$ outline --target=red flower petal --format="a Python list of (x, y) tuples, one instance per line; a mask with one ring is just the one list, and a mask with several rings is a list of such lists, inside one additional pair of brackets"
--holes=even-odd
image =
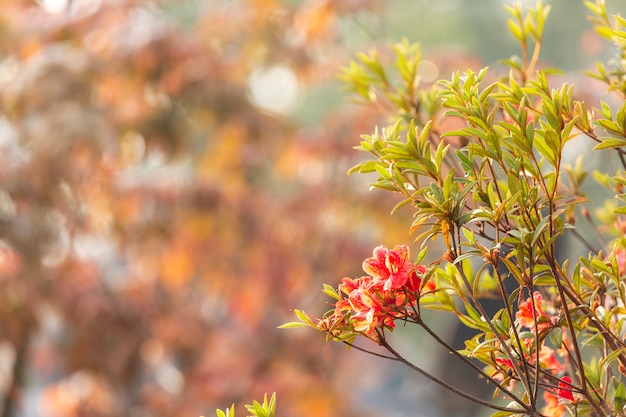
[(571, 386), (571, 379), (569, 376), (565, 376), (558, 382), (558, 388), (556, 391), (557, 395), (561, 398), (566, 399), (570, 401), (574, 401), (574, 398)]

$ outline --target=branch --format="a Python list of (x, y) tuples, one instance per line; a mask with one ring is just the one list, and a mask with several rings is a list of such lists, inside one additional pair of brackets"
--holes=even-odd
[(489, 402), (462, 391), (442, 380), (430, 374), (409, 361), (407, 360), (391, 347), (385, 338), (383, 333), (377, 330), (379, 333), (381, 345), (385, 347), (395, 358), (393, 359), (399, 361), (413, 370), (446, 389), (464, 398), (476, 403), (495, 410), (517, 413), (530, 413), (528, 414), (539, 416), (539, 414), (531, 413), (530, 407), (526, 406), (521, 409), (502, 406)]

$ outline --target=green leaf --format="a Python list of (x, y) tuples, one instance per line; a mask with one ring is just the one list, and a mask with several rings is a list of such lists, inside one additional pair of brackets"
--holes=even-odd
[(609, 119), (598, 119), (597, 122), (599, 125), (609, 132), (611, 132), (618, 135), (623, 133), (618, 124), (613, 121)]
[(223, 411), (218, 409), (219, 410), (216, 410), (217, 417), (234, 417), (234, 404), (232, 404), (231, 407), (226, 409), (226, 412)]
[(607, 102), (601, 101), (601, 111), (604, 117), (609, 120), (612, 120), (612, 111), (611, 107), (606, 103)]
[(348, 175), (350, 175), (355, 172), (364, 173), (368, 173), (375, 172), (376, 170), (376, 166), (381, 164), (378, 160), (374, 161), (370, 160), (371, 161), (365, 161), (356, 165), (348, 170)]
[(613, 148), (618, 148), (626, 146), (626, 139), (606, 138), (602, 138), (602, 141), (592, 149), (597, 150)]
[(615, 408), (618, 412), (623, 410), (625, 405), (626, 405), (626, 388), (623, 383), (619, 382), (619, 383), (615, 381), (617, 384), (614, 395), (614, 400)]
[(262, 404), (256, 401), (253, 402), (253, 404), (245, 406), (248, 411), (253, 415), (248, 417), (274, 417), (276, 404), (276, 393), (273, 393), (271, 398), (268, 403), (267, 394), (264, 395), (264, 399)]
[(563, 341), (563, 333), (562, 328), (558, 327), (556, 327), (550, 332), (549, 336), (551, 341), (555, 348), (560, 349), (562, 345)]
[(520, 27), (513, 19), (509, 19), (508, 18), (507, 23), (509, 30), (513, 35), (520, 43), (524, 42), (524, 35), (521, 28)]
[(556, 166), (556, 156), (554, 148), (548, 145), (544, 135), (544, 138), (539, 139), (535, 140), (535, 146), (538, 151), (552, 166)]
[(542, 237), (544, 229), (546, 228), (551, 217), (547, 216), (545, 216), (536, 227), (533, 233), (531, 244), (534, 247), (537, 243), (538, 240)]
[(288, 322), (276, 327), (279, 329), (288, 329), (306, 327), (310, 327), (310, 325), (305, 323), (299, 322)]
[(586, 0), (584, 3), (587, 8), (593, 13), (596, 15), (602, 15), (602, 10), (603, 10), (601, 6), (596, 5), (596, 3), (592, 1), (588, 0)]
[(392, 175), (391, 174), (383, 165), (379, 164), (375, 166), (375, 170), (379, 175), (382, 178), (387, 180), (391, 180), (392, 179)]
[(442, 135), (442, 137), (459, 136), (476, 137), (485, 140), (487, 137), (484, 131), (480, 129), (476, 128), (466, 127), (468, 128), (464, 128), (447, 132)]
[(614, 362), (622, 355), (626, 352), (626, 348), (620, 348), (611, 352), (600, 360), (598, 364), (601, 367), (606, 368), (610, 367), (613, 362)]
[(398, 203), (392, 208), (391, 213), (392, 214), (396, 213), (399, 209), (412, 202), (413, 200), (414, 199), (408, 198), (402, 200)]
[(498, 63), (509, 66), (511, 68), (520, 71), (522, 70), (522, 62), (520, 57), (518, 56), (513, 56), (507, 59), (502, 59), (498, 60)]

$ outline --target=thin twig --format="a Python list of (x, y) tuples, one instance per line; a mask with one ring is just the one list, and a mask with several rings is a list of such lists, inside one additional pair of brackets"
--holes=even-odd
[(484, 377), (488, 382), (494, 385), (514, 401), (524, 407), (527, 405), (517, 396), (484, 371), (478, 366), (460, 353), (437, 335), (433, 330), (422, 321), (420, 316), (418, 316), (417, 323), (419, 325), (440, 344), (452, 354), (463, 361), (467, 365)]
[(527, 407), (520, 409), (503, 406), (486, 401), (460, 390), (444, 381), (425, 371), (406, 359), (395, 350), (389, 344), (386, 340), (383, 333), (377, 330), (379, 333), (381, 344), (398, 360), (413, 370), (424, 376), (442, 387), (458, 395), (471, 401), (489, 408), (497, 410), (515, 413), (530, 413), (530, 409)]

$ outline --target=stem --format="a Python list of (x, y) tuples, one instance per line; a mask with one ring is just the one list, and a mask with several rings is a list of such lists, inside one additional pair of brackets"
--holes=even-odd
[[(497, 260), (492, 261), (492, 265), (498, 278), (499, 288), (501, 297), (505, 305), (509, 319), (512, 323), (513, 319), (513, 313), (507, 297), (506, 289), (502, 280)], [(520, 353), (520, 358), (524, 358), (523, 352), (523, 348), (521, 340), (519, 333), (514, 325), (510, 327), (512, 328), (515, 340)], [(528, 365), (527, 361), (523, 360), (522, 362), (524, 367), (524, 376), (527, 380), (529, 385), (528, 374)], [(533, 404), (536, 404), (536, 399), (537, 395), (536, 391), (537, 381), (537, 377), (535, 380), (535, 391), (533, 394)], [(518, 373), (520, 380), (522, 379), (522, 375)]]
[(620, 160), (624, 169), (626, 169), (626, 159), (623, 152), (618, 152), (618, 154), (620, 158)]
[[(492, 332), (496, 337), (502, 346), (506, 346), (505, 341), (495, 328), (492, 322), (488, 318), (489, 316), (479, 300), (472, 297), (475, 306), (482, 316)], [(526, 373), (522, 372), (518, 364), (516, 359), (510, 351), (505, 351), (510, 360), (516, 373), (520, 376), (520, 380), (523, 385), (526, 392), (530, 392), (530, 382)], [(461, 276), (462, 279), (467, 290), (471, 295), (472, 292), (472, 288), (460, 264), (456, 264), (457, 270)], [(520, 351), (520, 357), (523, 357), (523, 351)], [(521, 378), (523, 374), (526, 378)]]
[[(561, 300), (564, 313), (569, 331), (572, 337), (572, 344), (574, 348), (577, 365), (580, 377), (581, 387), (584, 392), (586, 397), (597, 412), (602, 413), (606, 407), (603, 402), (599, 405), (588, 390), (588, 382), (586, 377), (580, 348), (575, 336), (576, 334), (568, 304), (565, 297), (565, 293), (563, 283), (559, 277), (560, 275), (556, 263), (556, 245), (554, 237), (555, 236), (554, 223), (555, 202), (558, 186), (558, 182), (561, 163), (561, 154), (559, 153), (556, 162), (555, 171), (556, 177), (552, 192), (545, 194), (548, 198), (549, 202), (548, 208), (549, 212), (549, 233), (550, 245), (547, 255), (547, 259), (552, 273), (555, 279), (556, 286)], [(541, 182), (545, 183), (545, 179), (542, 175)], [(546, 191), (548, 186), (544, 184)]]
[[(606, 411), (606, 405), (603, 407), (593, 398), (587, 388), (588, 382), (586, 377), (582, 360), (582, 355), (577, 341), (574, 335), (576, 335), (570, 311), (565, 296), (564, 286), (559, 277), (558, 269), (555, 264), (554, 254), (556, 249), (554, 239), (551, 243), (550, 253), (548, 257), (548, 261), (553, 274), (558, 292), (562, 302), (562, 306), (567, 325), (568, 328), (572, 337), (572, 344), (574, 348), (577, 365), (580, 377), (581, 387), (584, 392), (586, 397), (597, 412), (601, 414)], [(548, 214), (552, 217), (554, 209), (554, 204), (552, 199), (549, 206), (550, 213)], [(550, 220), (550, 236), (553, 236), (553, 222)]]
[[(613, 350), (622, 349), (620, 348), (626, 349), (626, 343), (608, 329), (601, 320), (600, 322), (593, 312), (575, 292), (572, 288), (565, 286), (563, 288), (565, 293), (570, 300), (574, 302), (577, 306), (581, 307), (581, 311), (590, 319), (590, 325), (600, 332), (609, 345)], [(621, 364), (626, 368), (626, 358), (623, 354), (617, 357)], [(560, 279), (564, 280), (567, 284), (566, 277), (558, 270)]]
[(534, 49), (533, 54), (526, 70), (526, 78), (529, 78), (530, 75), (534, 69), (539, 57), (540, 52), (541, 48), (541, 41), (542, 40), (538, 39), (535, 44), (535, 48)]
[[(534, 264), (535, 266), (533, 248), (531, 245), (529, 252), (529, 274), (531, 279), (527, 286), (531, 303), (531, 310), (533, 317), (534, 343), (535, 343), (535, 362), (537, 365), (534, 374), (534, 383), (532, 397), (534, 402), (536, 402), (538, 397), (539, 387), (540, 354), (540, 347), (538, 323), (538, 316), (537, 307), (535, 302), (532, 279), (534, 275)], [(524, 361), (525, 366), (527, 366), (526, 361)]]
[[(550, 267), (555, 278), (556, 286), (562, 301), (563, 310), (569, 332), (572, 336), (572, 344), (574, 351), (573, 356), (570, 351), (570, 357), (574, 356), (574, 363), (579, 372), (582, 393), (589, 402), (600, 415), (609, 415), (610, 411), (602, 397), (599, 395), (594, 387), (589, 388), (590, 384), (585, 375), (581, 352), (577, 341), (575, 335), (571, 314), (565, 297), (567, 292), (568, 298), (571, 294), (570, 290), (563, 285), (561, 278), (565, 279), (563, 275), (557, 267), (554, 260), (554, 241), (552, 241), (550, 252), (547, 258)], [(532, 289), (531, 287), (532, 310), (535, 323), (535, 334), (538, 334), (537, 323), (537, 315), (534, 304), (534, 300), (532, 297)], [(552, 223), (550, 223), (550, 232), (552, 235)], [(593, 393), (598, 397), (597, 402), (594, 398)], [(554, 207), (550, 204), (550, 213)], [(591, 317), (591, 323), (593, 323), (595, 317)], [(535, 371), (539, 372), (539, 365)], [(540, 363), (537, 357), (536, 364)], [(611, 344), (611, 339), (606, 342)], [(593, 327), (598, 328), (594, 323)], [(535, 389), (539, 388), (535, 385)]]
[(495, 410), (504, 411), (515, 413), (530, 413), (529, 406), (522, 409), (501, 406), (481, 399), (458, 389), (444, 381), (430, 374), (409, 361), (407, 360), (389, 345), (381, 331), (377, 330), (380, 337), (380, 343), (396, 358), (392, 359), (399, 361), (413, 370), (444, 388), (460, 396), (473, 402)]
[(455, 349), (451, 347), (448, 343), (443, 340), (428, 326), (424, 323), (419, 314), (418, 315), (416, 323), (420, 326), (441, 345), (458, 358), (482, 376), (490, 383), (494, 385), (502, 392), (517, 403), (526, 408), (527, 406), (521, 399), (502, 385), (496, 380), (494, 379), (466, 357), (462, 355)]
[(341, 341), (345, 344), (351, 348), (353, 348), (360, 351), (371, 355), (385, 359), (397, 361), (399, 360), (395, 357), (389, 356), (378, 353), (368, 349), (363, 348), (346, 341)]
[[(594, 141), (601, 144), (602, 140), (600, 138), (593, 130), (589, 129), (585, 129), (585, 128), (581, 126), (577, 126), (583, 133)], [(616, 151), (620, 157), (621, 162), (623, 167), (626, 169), (626, 161), (625, 157), (626, 153), (626, 150), (619, 148), (615, 148), (614, 151)]]
[[(520, 83), (525, 84), (528, 78), (526, 68), (528, 68), (528, 44), (525, 34), (521, 42), (522, 56), (522, 64), (523, 68), (520, 72), (522, 79)], [(524, 25), (523, 19), (517, 19), (523, 29)]]
[(590, 214), (588, 210), (584, 209), (582, 213), (584, 217), (587, 221), (591, 227), (594, 234), (597, 238), (602, 246), (606, 247), (607, 243), (598, 226), (594, 221)]
[(579, 233), (577, 229), (573, 229), (569, 232), (572, 233), (579, 241), (582, 244), (593, 254), (595, 255), (600, 251), (592, 245), (584, 236)]

